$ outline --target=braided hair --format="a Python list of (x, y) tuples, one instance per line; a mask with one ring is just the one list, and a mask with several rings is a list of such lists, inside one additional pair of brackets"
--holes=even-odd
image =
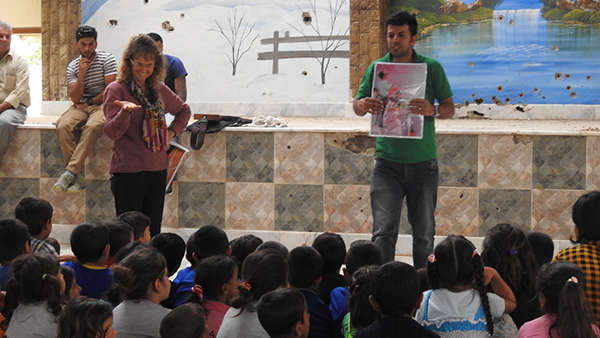
[(436, 246), (434, 250), (435, 260), (429, 260), (427, 267), (427, 272), (432, 288), (437, 289), (443, 288), (450, 289), (456, 286), (470, 286), (478, 292), (480, 296), (489, 334), (493, 335), (494, 331), (493, 320), (491, 312), (486, 288), (484, 282), (484, 266), (481, 257), (474, 246), (469, 240), (462, 236), (450, 235)]

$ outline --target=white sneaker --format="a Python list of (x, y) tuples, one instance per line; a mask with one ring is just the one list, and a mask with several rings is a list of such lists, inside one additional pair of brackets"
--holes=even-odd
[(63, 193), (67, 192), (68, 187), (72, 185), (76, 178), (76, 175), (69, 171), (65, 171), (59, 178), (55, 184), (54, 189)]

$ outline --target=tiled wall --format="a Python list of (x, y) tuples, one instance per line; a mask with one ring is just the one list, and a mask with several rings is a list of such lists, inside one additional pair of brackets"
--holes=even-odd
[[(369, 199), (369, 177), (373, 162), (374, 140), (364, 134), (278, 131), (259, 132), (239, 130), (207, 135), (204, 147), (198, 151), (192, 151), (180, 170), (173, 194), (167, 196), (163, 227), (196, 228), (206, 224), (214, 224), (230, 230), (255, 230), (316, 232), (369, 233), (371, 229), (371, 213)], [(484, 236), (487, 229), (499, 222), (514, 222), (549, 234), (555, 239), (568, 239), (572, 228), (570, 217), (571, 206), (580, 195), (600, 187), (600, 136), (445, 135), (437, 135), (441, 176), (437, 213), (437, 234), (441, 236), (454, 233), (477, 237)], [(80, 194), (68, 195), (54, 192), (53, 185), (64, 169), (54, 129), (19, 128), (15, 134), (10, 148), (0, 161), (0, 217), (11, 217), (14, 205), (23, 196), (38, 195), (50, 201), (55, 207), (54, 224), (77, 224), (86, 220), (108, 220), (114, 217), (113, 199), (109, 189), (108, 168), (111, 151), (108, 139), (101, 136), (95, 148), (95, 153), (84, 168), (88, 189)], [(411, 233), (404, 216), (401, 225), (401, 234)], [(189, 144), (189, 133), (179, 137), (183, 145)]]

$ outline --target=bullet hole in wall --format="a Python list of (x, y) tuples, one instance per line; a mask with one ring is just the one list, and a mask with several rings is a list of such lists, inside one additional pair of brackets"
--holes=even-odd
[(512, 25), (511, 26), (515, 24), (513, 23), (515, 23), (513, 19), (511, 19), (508, 21), (508, 25)]
[(497, 89), (498, 92), (502, 92), (503, 90), (503, 86), (498, 86)]
[(174, 28), (167, 19), (166, 21), (165, 20), (161, 25), (163, 30), (170, 32), (174, 30)]
[(570, 95), (571, 98), (576, 98), (577, 96), (577, 92), (571, 92)]
[(504, 16), (503, 15), (499, 15), (497, 18), (498, 21), (500, 22), (504, 21)]
[(516, 106), (515, 109), (520, 112), (525, 112), (525, 111), (524, 107), (518, 106)]
[(185, 16), (184, 12), (183, 14), (182, 12), (180, 15), (180, 18), (184, 18)]
[(522, 98), (523, 96), (524, 98), (524, 94), (525, 93), (521, 92), (517, 95)]
[(304, 71), (300, 74), (305, 75), (309, 74), (308, 73), (307, 71)]
[(473, 102), (479, 105), (484, 103), (484, 99), (482, 98), (476, 98), (478, 99), (474, 99)]
[(148, 4), (149, 0), (143, 0), (144, 4)]
[(555, 80), (561, 80), (562, 78), (562, 74), (560, 73), (555, 73)]
[(302, 15), (302, 19), (304, 24), (307, 25), (307, 26), (311, 24), (312, 20), (312, 18), (309, 12), (303, 12)]
[(539, 91), (539, 90), (537, 87), (533, 89), (534, 94), (535, 93), (538, 93)]
[(590, 75), (589, 75), (586, 77), (588, 81), (591, 81), (592, 80), (592, 76)]
[(571, 75), (569, 74), (565, 74), (565, 79), (570, 79), (571, 77)]
[(474, 67), (474, 63), (472, 60), (470, 63), (469, 61), (469, 65), (472, 69)]
[(109, 19), (107, 22), (108, 26), (113, 27), (117, 25), (118, 24), (118, 20), (113, 19)]
[(510, 98), (506, 98), (505, 101), (506, 104), (509, 104), (511, 102)]
[(569, 91), (571, 91), (572, 87), (570, 86), (566, 86), (566, 90)]

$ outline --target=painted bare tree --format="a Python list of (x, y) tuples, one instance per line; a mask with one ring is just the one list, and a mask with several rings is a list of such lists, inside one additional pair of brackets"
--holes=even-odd
[(214, 20), (218, 28), (209, 30), (218, 32), (226, 39), (230, 47), (230, 52), (227, 56), (232, 66), (232, 76), (236, 75), (238, 63), (241, 59), (251, 48), (253, 44), (259, 37), (260, 33), (253, 34), (254, 25), (250, 26), (244, 22), (246, 11), (242, 12), (240, 16), (238, 16), (237, 7), (233, 7), (229, 13), (226, 13), (227, 26), (224, 28), (216, 19)]
[[(322, 28), (317, 9), (317, 0), (309, 0), (310, 8), (310, 12), (305, 11), (297, 5), (299, 9), (303, 11), (303, 22), (305, 26), (310, 26), (312, 30), (319, 38), (320, 50), (315, 50), (310, 42), (313, 41), (307, 34), (302, 26), (298, 28), (294, 26), (291, 27), (304, 36), (315, 58), (320, 63), (321, 77), (321, 84), (325, 84), (326, 74), (332, 57), (335, 52), (348, 41), (347, 37), (349, 30), (349, 26), (342, 32), (341, 28), (336, 30), (336, 24), (341, 11), (344, 7), (346, 0), (327, 0), (328, 6), (329, 21), (326, 25), (326, 28)], [(341, 39), (342, 35), (346, 37)], [(309, 13), (312, 12), (312, 17)]]

